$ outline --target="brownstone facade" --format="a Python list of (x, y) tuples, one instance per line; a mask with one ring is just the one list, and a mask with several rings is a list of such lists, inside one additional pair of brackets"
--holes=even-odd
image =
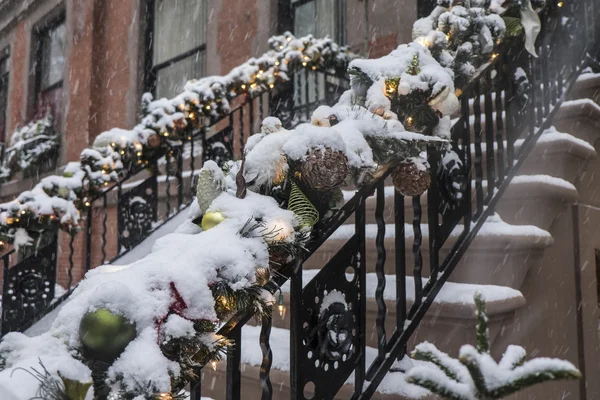
[[(56, 129), (61, 135), (61, 148), (58, 166), (78, 160), (81, 151), (92, 143), (97, 134), (114, 127), (130, 128), (137, 123), (141, 96), (148, 86), (147, 67), (151, 58), (154, 1), (87, 0), (39, 0), (35, 1), (8, 1), (0, 3), (0, 51), (8, 49), (10, 66), (6, 130), (8, 139), (14, 130), (33, 118), (36, 95), (36, 48), (39, 31), (51, 20), (64, 21), (65, 30), (61, 96)], [(281, 0), (203, 0), (206, 12), (204, 75), (224, 74), (251, 57), (259, 55), (268, 49), (267, 39), (282, 30), (279, 16)], [(393, 0), (379, 0), (369, 4), (369, 24), (365, 18), (365, 3), (356, 0), (341, 3), (347, 9), (336, 20), (344, 25), (346, 42), (354, 51), (364, 52), (366, 48), (370, 57), (380, 57), (410, 38), (410, 27), (416, 16), (416, 1), (406, 1), (401, 11)], [(115, 207), (109, 207), (106, 215), (99, 209), (93, 209), (90, 265), (94, 267), (117, 255), (117, 215)], [(83, 221), (81, 231), (73, 240), (74, 253), (70, 251), (71, 236), (60, 234), (57, 280), (62, 286), (79, 281), (85, 273), (86, 257), (85, 233), (87, 222)], [(22, 191), (32, 188), (41, 177), (17, 178), (0, 186), (0, 200), (11, 200)], [(71, 260), (75, 267), (70, 278), (67, 270)], [(236, 155), (241, 150), (236, 140)]]

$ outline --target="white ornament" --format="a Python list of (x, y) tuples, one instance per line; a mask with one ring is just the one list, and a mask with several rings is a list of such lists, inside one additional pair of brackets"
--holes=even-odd
[(401, 95), (407, 95), (411, 92), (411, 88), (409, 83), (406, 82), (401, 80), (398, 86), (398, 93)]

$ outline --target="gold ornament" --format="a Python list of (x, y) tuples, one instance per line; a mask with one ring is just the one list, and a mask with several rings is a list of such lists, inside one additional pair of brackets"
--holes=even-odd
[(270, 271), (269, 267), (260, 267), (255, 270), (256, 285), (263, 286), (269, 282), (270, 278)]
[(216, 211), (214, 212), (207, 212), (203, 217), (201, 223), (201, 227), (203, 231), (206, 231), (218, 225), (226, 219), (226, 217), (220, 212)]
[(276, 170), (272, 180), (273, 185), (276, 186), (283, 184), (283, 183), (287, 177), (287, 162), (286, 157), (282, 155), (278, 162), (277, 161)]

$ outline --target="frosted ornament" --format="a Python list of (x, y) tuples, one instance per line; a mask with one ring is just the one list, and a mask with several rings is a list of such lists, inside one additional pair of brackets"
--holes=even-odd
[(198, 181), (196, 191), (196, 199), (200, 208), (201, 213), (204, 214), (210, 206), (211, 203), (222, 193), (223, 193), (224, 187), (223, 183), (219, 180), (215, 179), (214, 172), (208, 169), (202, 169), (198, 175)]
[(408, 95), (411, 91), (411, 87), (409, 83), (401, 80), (398, 86), (398, 94), (403, 95)]

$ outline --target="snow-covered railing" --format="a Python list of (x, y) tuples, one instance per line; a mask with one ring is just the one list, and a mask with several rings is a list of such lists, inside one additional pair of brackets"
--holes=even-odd
[[(241, 399), (241, 328), (254, 314), (262, 319), (260, 342), (263, 358), (260, 377), (264, 399), (273, 397), (269, 373), (273, 359), (269, 342), (270, 310), (278, 284), (291, 276), (291, 342), (290, 383), (293, 397), (331, 398), (353, 373), (354, 399), (369, 399), (394, 362), (404, 354), (408, 340), (457, 263), (492, 211), (496, 202), (561, 102), (581, 67), (585, 47), (572, 46), (573, 58), (551, 58), (548, 46), (560, 47), (559, 36), (567, 34), (579, 35), (585, 4), (551, 4), (542, 19), (541, 34), (535, 47), (541, 59), (526, 55), (518, 39), (505, 38), (501, 18), (492, 16), (489, 1), (470, 1), (471, 8), (443, 3), (428, 19), (431, 29), (425, 36), (419, 21), (417, 40), (378, 60), (357, 60), (351, 64), (352, 86), (336, 106), (316, 109), (311, 122), (288, 132), (276, 118), (265, 119), (261, 133), (248, 139), (243, 162), (207, 163), (200, 173), (195, 210), (179, 232), (161, 239), (149, 256), (129, 266), (104, 266), (90, 272), (58, 317), (51, 331), (37, 338), (8, 334), (0, 349), (6, 367), (32, 367), (39, 359), (48, 368), (47, 381), (55, 382), (60, 374), (83, 384), (92, 380), (97, 398), (117, 395), (170, 398), (190, 382), (192, 399), (201, 399), (200, 370), (227, 352), (227, 398)], [(366, 318), (365, 271), (365, 202), (370, 193), (376, 191), (377, 250), (377, 355), (367, 368), (365, 357)], [(397, 316), (394, 333), (385, 334), (386, 307), (382, 297), (385, 286), (384, 180), (391, 175), (397, 190), (395, 200)], [(356, 232), (322, 270), (304, 286), (302, 280), (302, 263), (353, 213)], [(404, 196), (413, 197), (414, 303), (408, 308), (404, 282), (407, 266), (404, 243)], [(428, 188), (429, 280), (423, 282), (423, 269), (420, 195)], [(339, 210), (340, 186), (350, 178), (360, 190)], [(454, 71), (475, 70), (475, 77), (460, 88), (458, 100), (454, 85)], [(451, 254), (441, 261), (440, 247), (457, 228), (462, 230)], [(526, 138), (515, 155), (514, 142), (522, 133)], [(485, 139), (487, 165), (483, 173), (482, 143)], [(453, 128), (450, 118), (460, 107), (460, 118)], [(472, 161), (468, 150), (473, 139), (477, 157)], [(521, 20), (525, 26), (532, 13), (527, 8)], [(522, 12), (520, 1), (508, 11)], [(497, 191), (483, 192), (483, 182)], [(480, 92), (484, 94), (484, 113), (481, 109)], [(471, 189), (471, 173), (475, 178), (475, 188)], [(498, 159), (492, 149), (498, 142)], [(475, 98), (472, 112), (468, 101)], [(470, 356), (487, 360), (471, 351)], [(469, 201), (475, 192), (475, 206)]]
[[(55, 305), (69, 296), (72, 286), (92, 267), (115, 259), (134, 247), (192, 201), (192, 184), (205, 160), (215, 160), (220, 164), (239, 155), (247, 137), (256, 132), (258, 122), (269, 114), (279, 115), (288, 127), (308, 119), (312, 111), (321, 104), (334, 102), (348, 85), (344, 66), (355, 56), (328, 38), (320, 39), (309, 36), (298, 38), (286, 33), (268, 40), (272, 50), (237, 67), (225, 76), (212, 76), (188, 82), (183, 92), (171, 99), (152, 100), (150, 93), (143, 96), (143, 113), (140, 123), (130, 130), (115, 128), (100, 134), (92, 147), (82, 150), (80, 162), (68, 163), (62, 176), (48, 176), (32, 189), (21, 194), (13, 201), (0, 205), (0, 247), (11, 245), (20, 250), (20, 258), (9, 257), (14, 274), (21, 269), (13, 263), (37, 252), (50, 244), (57, 253), (55, 235), (59, 235), (58, 245), (60, 249), (59, 269), (68, 273), (56, 278), (50, 270), (40, 276), (40, 284), (49, 279), (51, 291), (57, 278), (68, 289)], [(39, 302), (23, 315), (10, 310), (11, 301), (7, 302), (2, 332), (25, 328), (51, 309), (46, 307), (53, 296), (51, 292), (44, 298), (29, 299)], [(17, 293), (14, 304), (22, 304), (21, 294)], [(294, 101), (294, 91), (301, 96)]]

